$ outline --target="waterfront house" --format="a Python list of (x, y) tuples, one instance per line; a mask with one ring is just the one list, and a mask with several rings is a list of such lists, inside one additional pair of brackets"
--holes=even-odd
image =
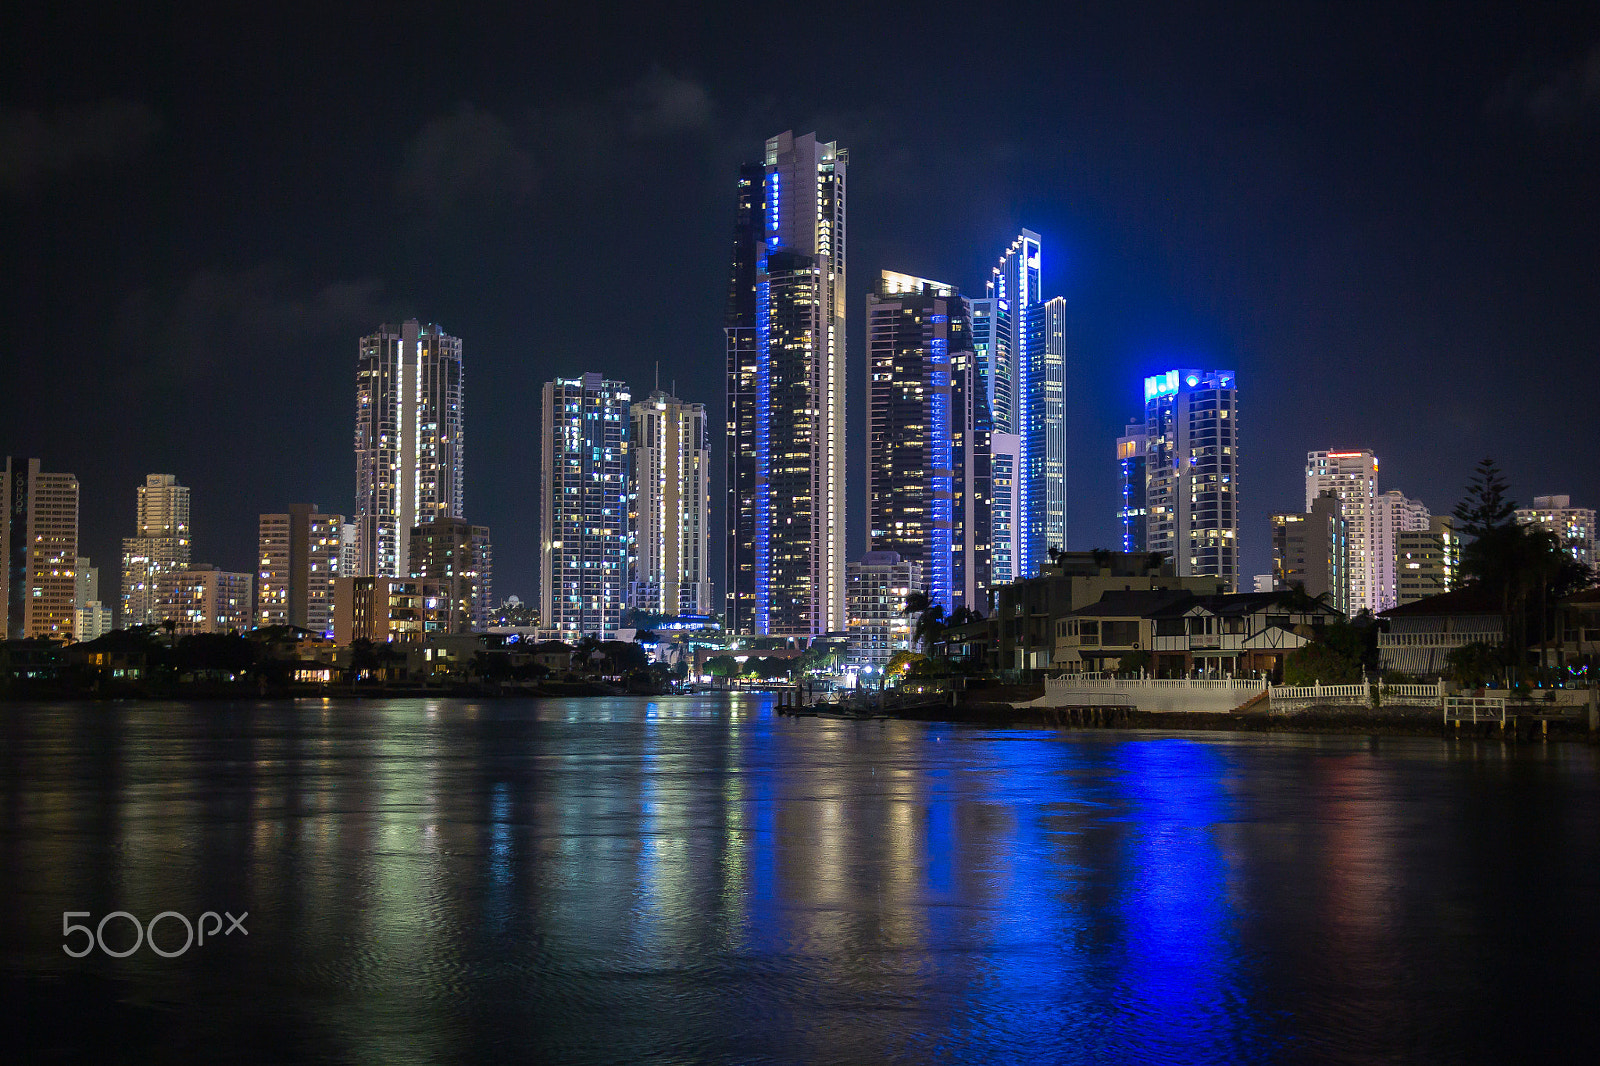
[(1504, 640), (1504, 624), (1498, 600), (1475, 584), (1464, 588), (1414, 601), (1383, 612), (1380, 616), (1388, 625), (1378, 638), (1380, 666), (1384, 671), (1397, 671), (1422, 677), (1439, 677), (1448, 672), (1447, 657), (1453, 650), (1478, 642), (1499, 648)]
[(1191, 597), (1152, 612), (1153, 632), (1151, 639), (1152, 669), (1156, 677), (1183, 677), (1198, 674), (1220, 677), (1281, 676), (1283, 662), (1290, 653), (1313, 641), (1325, 625), (1343, 619), (1343, 614), (1323, 599), (1307, 597), (1300, 589), (1283, 591)]

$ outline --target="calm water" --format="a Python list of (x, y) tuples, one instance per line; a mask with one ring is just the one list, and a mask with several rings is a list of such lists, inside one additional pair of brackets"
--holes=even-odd
[[(780, 719), (764, 700), (669, 699), (0, 706), (0, 1016), (27, 1061), (448, 1062), (1479, 1062), (1593, 1060), (1600, 1035), (1600, 778), (1594, 749), (1384, 739), (988, 731), (954, 726)], [(247, 912), (245, 928), (168, 959), (143, 946), (123, 959), (63, 952), (63, 911), (133, 914)], [(102, 930), (111, 951), (133, 946), (133, 926), (115, 917)], [(155, 939), (176, 952), (185, 930), (169, 917)]]

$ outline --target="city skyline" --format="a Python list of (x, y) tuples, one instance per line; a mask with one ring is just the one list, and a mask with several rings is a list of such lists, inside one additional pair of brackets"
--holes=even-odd
[[(1558, 406), (1591, 371), (1599, 304), (1592, 107), (1566, 87), (1600, 34), (1600, 15), (1548, 7), (1462, 21), (1448, 37), (1420, 7), (1388, 10), (1377, 32), (1324, 13), (1261, 8), (1242, 37), (1176, 4), (1158, 16), (1075, 13), (1050, 18), (1059, 59), (1041, 76), (993, 63), (1014, 45), (979, 26), (967, 44), (1017, 106), (980, 109), (905, 60), (934, 28), (911, 28), (906, 52), (864, 63), (873, 23), (861, 15), (824, 29), (778, 13), (756, 21), (797, 46), (778, 63), (788, 73), (807, 46), (839, 59), (832, 80), (742, 70), (695, 27), (664, 25), (555, 27), (609, 41), (603, 54), (576, 49), (533, 72), (502, 60), (535, 25), (388, 27), (391, 62), (345, 47), (357, 68), (313, 56), (282, 70), (296, 34), (264, 14), (157, 28), (124, 12), (90, 38), (29, 19), (8, 40), (22, 71), (74, 62), (85, 70), (69, 97), (48, 78), (20, 78), (7, 95), (6, 242), (31, 273), (6, 304), (21, 359), (0, 408), (7, 452), (75, 473), (84, 486), (80, 549), (109, 572), (129, 523), (122, 494), (151, 470), (174, 471), (195, 493), (194, 535), (220, 567), (249, 568), (257, 514), (308, 498), (346, 512), (350, 338), (413, 316), (444, 323), (471, 347), (473, 382), (470, 519), (496, 529), (499, 589), (533, 599), (538, 523), (519, 455), (542, 381), (598, 366), (642, 393), (656, 362), (686, 400), (717, 404), (731, 176), (774, 129), (817, 130), (853, 150), (849, 362), (865, 351), (859, 301), (881, 268), (941, 279), (976, 293), (1004, 244), (1026, 227), (1046, 244), (1045, 287), (1067, 298), (1069, 347), (1090, 371), (1067, 398), (1070, 454), (1098, 458), (1131, 412), (1129, 383), (1174, 365), (1231, 365), (1249, 385), (1242, 575), (1269, 569), (1266, 515), (1293, 506), (1299, 472), (1268, 457), (1354, 440), (1384, 456), (1386, 474), (1439, 513), (1460, 499), (1474, 461), (1497, 457), (1522, 504), (1550, 492), (1600, 500), (1600, 474), (1571, 446)], [(1093, 458), (1069, 470), (1068, 548), (1115, 547), (1116, 469)], [(241, 35), (261, 43), (262, 71), (223, 70), (202, 58)], [(974, 133), (957, 146), (925, 138), (910, 117), (942, 108)], [(438, 49), (465, 58), (425, 86), (396, 81), (398, 70)], [(852, 484), (846, 558), (866, 549), (864, 490)], [(643, 297), (617, 301), (615, 249), (626, 249)], [(332, 22), (325, 38), (348, 45), (370, 31), (367, 21)], [(848, 410), (864, 411), (861, 375), (847, 373)], [(284, 88), (267, 100), (258, 91), (263, 75)], [(193, 403), (213, 391), (238, 402)]]

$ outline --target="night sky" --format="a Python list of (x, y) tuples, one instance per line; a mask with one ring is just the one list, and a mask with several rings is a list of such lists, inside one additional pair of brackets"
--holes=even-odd
[[(1180, 365), (1236, 369), (1241, 393), (1242, 581), (1270, 569), (1269, 512), (1302, 507), (1305, 451), (1371, 446), (1382, 459), (1381, 483), (1449, 511), (1479, 458), (1498, 458), (1519, 501), (1554, 492), (1600, 506), (1596, 417), (1600, 357), (1600, 4), (1102, 4), (1025, 18), (1006, 5), (854, 5), (837, 18), (810, 4), (621, 9), (579, 4), (559, 20), (541, 10), (399, 5), (344, 15), (337, 7), (218, 13), (235, 5), (128, 5), (72, 15), (62, 4), (25, 0), (7, 10), (0, 122), (0, 232), (7, 268), (0, 452), (80, 477), (83, 550), (102, 568), (102, 599), (116, 599), (118, 538), (132, 533), (135, 489), (147, 472), (174, 473), (193, 490), (194, 561), (252, 570), (258, 513), (305, 501), (347, 514), (353, 506), (354, 369), (358, 338), (382, 322), (419, 316), (464, 339), (468, 519), (494, 528), (497, 594), (536, 599), (539, 388), (550, 377), (598, 370), (648, 393), (658, 361), (661, 384), (722, 414), (722, 321), (736, 169), (780, 130), (815, 131), (849, 149), (850, 434), (864, 450), (863, 297), (883, 267), (935, 278), (974, 292), (1019, 226), (1042, 234), (1045, 296), (1064, 295), (1070, 308), (1068, 548), (1116, 547), (1114, 436), (1141, 405), (1141, 375)], [(865, 548), (863, 472), (851, 468), (853, 552)], [(720, 431), (713, 508), (720, 571)]]

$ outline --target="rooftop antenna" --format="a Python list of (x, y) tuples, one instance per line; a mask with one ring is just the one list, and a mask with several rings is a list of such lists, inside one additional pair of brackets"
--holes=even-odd
[(659, 362), (658, 359), (655, 363), (655, 391), (659, 392)]

